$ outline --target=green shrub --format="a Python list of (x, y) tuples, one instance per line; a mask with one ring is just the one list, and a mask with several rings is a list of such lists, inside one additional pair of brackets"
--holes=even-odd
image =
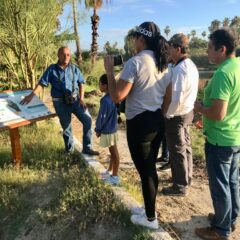
[(90, 51), (84, 50), (86, 51), (82, 51), (82, 57), (83, 61), (90, 60), (91, 56), (91, 55)]
[(195, 55), (191, 55), (191, 58), (194, 63), (195, 63), (198, 68), (207, 68), (209, 67), (209, 63), (208, 58), (206, 54), (202, 55), (193, 54)]
[(98, 78), (94, 76), (90, 75), (89, 75), (86, 80), (86, 83), (91, 86), (94, 86), (92, 85), (97, 86), (98, 84)]
[(195, 37), (193, 38), (192, 38), (189, 45), (190, 45), (190, 48), (206, 49), (208, 44), (206, 40), (199, 38)]
[(83, 62), (80, 67), (80, 69), (83, 75), (85, 76), (90, 74), (91, 72), (91, 65), (90, 61), (83, 61)]

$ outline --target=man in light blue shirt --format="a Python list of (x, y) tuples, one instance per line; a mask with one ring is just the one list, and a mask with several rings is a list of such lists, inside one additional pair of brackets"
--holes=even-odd
[(39, 82), (31, 94), (27, 96), (22, 100), (21, 104), (25, 104), (29, 103), (32, 99), (34, 95), (38, 94), (43, 88), (51, 84), (51, 95), (54, 107), (57, 114), (59, 118), (63, 131), (63, 137), (65, 145), (66, 152), (69, 153), (73, 152), (74, 148), (73, 136), (72, 134), (71, 117), (72, 113), (76, 116), (83, 125), (83, 153), (90, 155), (96, 155), (100, 154), (96, 151), (92, 150), (91, 144), (92, 134), (92, 119), (89, 113), (83, 100), (84, 98), (84, 92), (83, 83), (85, 82), (82, 74), (77, 66), (70, 63), (70, 57), (71, 59), (70, 50), (66, 47), (61, 47), (58, 51), (58, 63), (50, 65), (41, 77)]

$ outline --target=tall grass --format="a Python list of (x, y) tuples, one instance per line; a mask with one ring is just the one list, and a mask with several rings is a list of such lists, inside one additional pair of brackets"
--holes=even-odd
[[(86, 166), (80, 154), (77, 152), (70, 156), (64, 154), (64, 147), (62, 137), (59, 132), (59, 128), (52, 120), (42, 122), (36, 125), (20, 128), (21, 141), (23, 150), (23, 165), (20, 171), (15, 169), (11, 165), (11, 151), (8, 132), (0, 132), (0, 166), (0, 239), (6, 240), (21, 239), (82, 239), (83, 234), (88, 239), (145, 239), (147, 233), (140, 228), (133, 226), (129, 220), (129, 213), (121, 203), (114, 195), (111, 188), (103, 184), (96, 174)], [(101, 230), (98, 237), (94, 238), (92, 233), (97, 234), (94, 230), (98, 226), (102, 226), (106, 231), (104, 234)]]

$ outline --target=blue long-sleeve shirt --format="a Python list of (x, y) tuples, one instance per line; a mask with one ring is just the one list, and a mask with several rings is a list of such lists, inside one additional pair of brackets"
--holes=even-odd
[(97, 133), (104, 134), (111, 134), (116, 132), (117, 130), (117, 107), (115, 103), (112, 100), (109, 94), (106, 94), (105, 96), (101, 98), (100, 103), (100, 107), (96, 122), (96, 126), (95, 130)]

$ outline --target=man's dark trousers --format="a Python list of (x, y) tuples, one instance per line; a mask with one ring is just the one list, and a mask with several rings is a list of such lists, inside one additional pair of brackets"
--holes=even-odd
[(166, 119), (166, 133), (167, 143), (169, 150), (169, 158), (171, 166), (172, 175), (173, 183), (176, 186), (180, 189), (186, 188), (187, 186), (191, 184), (192, 176), (192, 154), (191, 141), (189, 131), (189, 127), (192, 123), (193, 119), (193, 111), (192, 111), (184, 115), (176, 116), (172, 118)]

